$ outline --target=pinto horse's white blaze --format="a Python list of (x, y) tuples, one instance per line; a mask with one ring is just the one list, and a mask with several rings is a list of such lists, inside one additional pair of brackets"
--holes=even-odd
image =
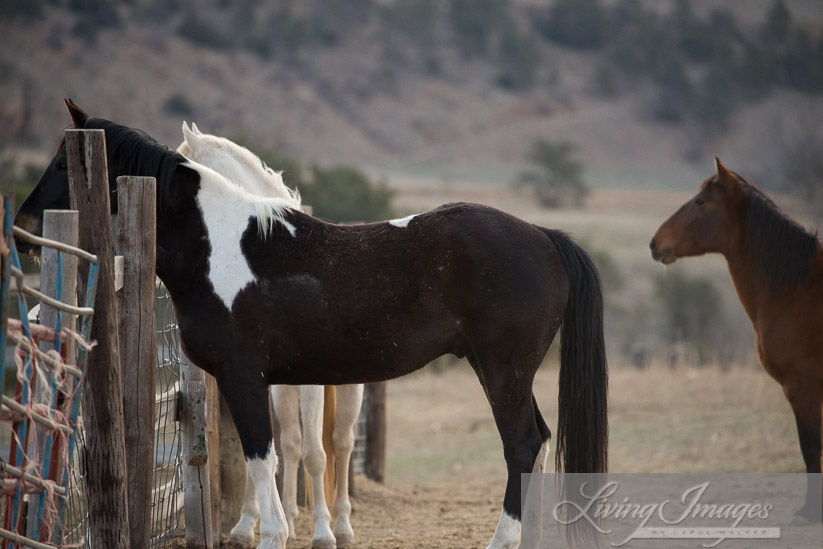
[(275, 482), (275, 472), (277, 464), (277, 456), (271, 443), (264, 458), (257, 458), (247, 459), (247, 470), (254, 483), (259, 500), (260, 508), (260, 534), (261, 542), (258, 549), (281, 549), (285, 548), (288, 535), (288, 527)]
[(243, 233), (247, 230), (250, 218), (256, 219), (260, 233), (266, 237), (270, 234), (275, 223), (282, 225), (292, 236), (296, 235), (295, 227), (284, 218), (285, 212), (289, 207), (285, 199), (257, 197), (232, 184), (215, 171), (196, 163), (186, 162), (186, 166), (197, 171), (200, 176), (200, 189), (197, 195), (197, 203), (202, 215), (211, 249), (207, 276), (216, 294), (230, 312), (235, 298), (240, 291), (253, 282), (255, 278), (243, 253), (240, 244)]
[(407, 228), (412, 219), (420, 214), (414, 214), (401, 218), (388, 221), (389, 224), (399, 228)]

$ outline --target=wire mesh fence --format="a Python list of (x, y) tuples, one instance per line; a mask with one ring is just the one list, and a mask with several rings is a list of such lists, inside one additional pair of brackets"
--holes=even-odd
[(161, 547), (169, 541), (179, 536), (182, 530), (180, 518), (184, 498), (182, 472), (182, 460), (179, 423), (176, 416), (178, 394), (180, 390), (180, 370), (181, 354), (178, 327), (171, 300), (165, 287), (159, 283), (156, 296), (157, 358), (155, 417), (155, 447), (154, 488), (152, 494), (152, 529), (151, 548)]
[[(184, 497), (179, 423), (176, 416), (178, 394), (180, 386), (180, 364), (181, 352), (178, 334), (178, 328), (172, 304), (165, 287), (158, 285), (156, 300), (157, 342), (157, 361), (155, 419), (155, 463), (153, 473), (152, 510), (152, 534), (150, 548), (165, 548), (169, 542), (181, 536), (183, 532), (181, 517)], [(73, 465), (69, 470), (69, 494), (63, 528), (65, 544), (70, 545), (82, 544), (88, 548), (88, 506), (86, 492), (85, 440), (81, 411), (77, 427), (77, 441), (71, 457)], [(4, 446), (8, 444), (8, 433), (3, 433)]]
[(367, 402), (368, 394), (364, 392), (363, 401), (357, 420), (354, 426), (354, 431), (355, 437), (354, 444), (351, 456), (351, 462), (350, 466), (354, 475), (364, 474), (365, 470), (366, 452), (366, 440), (367, 408)]

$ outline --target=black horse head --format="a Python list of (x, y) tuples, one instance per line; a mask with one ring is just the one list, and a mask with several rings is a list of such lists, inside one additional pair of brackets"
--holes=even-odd
[[(47, 209), (68, 209), (70, 205), (70, 199), (66, 152), (64, 139), (60, 139), (57, 151), (33, 190), (20, 206), (14, 221), (15, 225), (31, 233), (40, 236), (42, 232), (43, 211)], [(73, 121), (73, 128), (83, 128), (89, 116), (70, 99), (66, 99), (65, 102)], [(24, 241), (17, 241), (17, 249), (22, 253), (37, 251), (35, 247)]]
[[(126, 174), (135, 176), (146, 175), (167, 178), (181, 158), (140, 130), (129, 128), (104, 119), (91, 117), (69, 98), (65, 102), (72, 119), (74, 129), (103, 129), (105, 133), (111, 213), (117, 213), (117, 176)], [(56, 153), (35, 187), (19, 208), (14, 221), (15, 225), (38, 236), (42, 234), (43, 211), (47, 209), (70, 209), (70, 197), (67, 158), (65, 140), (61, 139)], [(21, 253), (38, 253), (38, 248), (19, 240), (16, 245)]]

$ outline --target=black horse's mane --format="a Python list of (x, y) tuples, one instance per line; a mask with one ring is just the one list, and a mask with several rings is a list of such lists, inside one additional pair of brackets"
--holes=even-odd
[(150, 176), (155, 177), (157, 181), (158, 197), (162, 196), (161, 189), (167, 188), (179, 163), (186, 161), (185, 157), (173, 150), (159, 143), (142, 130), (130, 128), (101, 118), (87, 118), (83, 129), (101, 129), (105, 131), (106, 140), (107, 156), (110, 163), (114, 161), (118, 162), (118, 172), (135, 176)]
[(817, 234), (811, 232), (784, 214), (772, 200), (756, 187), (735, 173), (747, 191), (747, 199), (745, 228), (759, 272), (766, 280), (773, 295), (784, 290), (801, 287), (807, 283), (814, 255), (818, 246)]

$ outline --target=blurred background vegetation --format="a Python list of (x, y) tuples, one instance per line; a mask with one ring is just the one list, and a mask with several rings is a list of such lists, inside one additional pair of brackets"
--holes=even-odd
[[(7, 44), (0, 52), (0, 183), (21, 201), (39, 177), (67, 120), (60, 98), (70, 95), (92, 113), (142, 128), (173, 148), (180, 139), (180, 120), (194, 120), (215, 134), (237, 137), (298, 189), (317, 217), (333, 222), (368, 222), (404, 215), (432, 205), (427, 195), (483, 201), (538, 223), (574, 230), (599, 266), (607, 297), (608, 334), (613, 351), (639, 367), (662, 354), (669, 363), (705, 364), (750, 361), (751, 335), (721, 263), (678, 265), (661, 274), (652, 270), (646, 247), (652, 228), (628, 226), (642, 212), (630, 192), (691, 191), (709, 172), (715, 154), (769, 192), (785, 197), (791, 213), (813, 222), (823, 217), (823, 13), (818, 0), (762, 0), (744, 3), (700, 0), (167, 0), (0, 0), (0, 30)], [(599, 218), (607, 192), (612, 188), (631, 191), (618, 197), (622, 217)], [(658, 223), (671, 212), (662, 208), (648, 217)]]

